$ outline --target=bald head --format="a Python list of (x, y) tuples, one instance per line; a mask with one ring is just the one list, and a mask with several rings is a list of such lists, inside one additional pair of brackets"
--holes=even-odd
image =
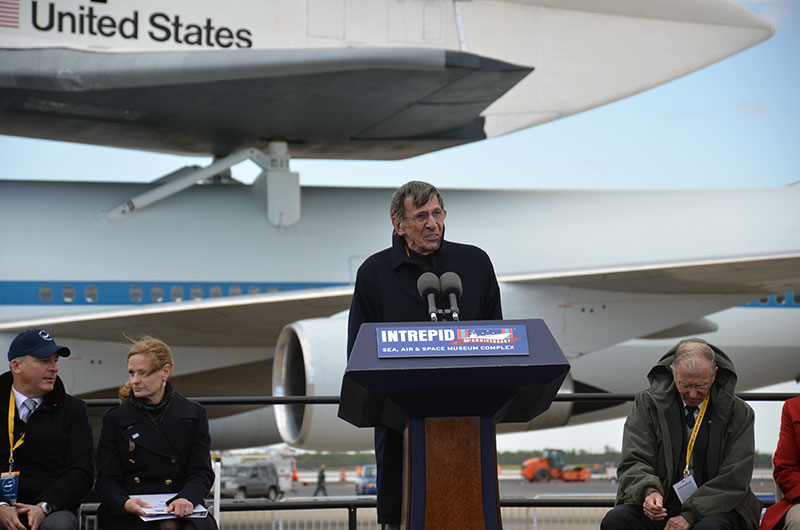
[(671, 367), (673, 374), (679, 364), (689, 372), (693, 374), (697, 373), (710, 365), (711, 372), (715, 374), (717, 367), (714, 350), (708, 344), (697, 342), (687, 342), (680, 345), (677, 349)]

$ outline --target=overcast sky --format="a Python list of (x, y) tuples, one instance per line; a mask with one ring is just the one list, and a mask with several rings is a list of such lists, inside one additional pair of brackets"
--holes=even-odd
[[(501, 188), (643, 189), (781, 186), (800, 180), (800, 67), (800, 3), (795, 0), (754, 0), (742, 3), (771, 21), (777, 32), (771, 40), (679, 80), (607, 106), (507, 136), (402, 161), (369, 162), (292, 160), (292, 170), (299, 171), (303, 185), (395, 186), (414, 178), (432, 181), (441, 187)], [(0, 179), (151, 181), (186, 164), (208, 164), (209, 160), (0, 136)], [(606, 445), (620, 448), (622, 419), (604, 424), (498, 437), (498, 450), (511, 450), (550, 447), (602, 450)], [(757, 449), (769, 453), (775, 448), (780, 404), (757, 404)], [(253, 179), (256, 170), (251, 163), (234, 167), (234, 176), (243, 180)], [(778, 391), (797, 391), (797, 384), (779, 386)]]

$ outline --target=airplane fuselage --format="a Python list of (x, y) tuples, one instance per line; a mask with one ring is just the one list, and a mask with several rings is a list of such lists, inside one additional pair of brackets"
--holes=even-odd
[[(392, 189), (303, 188), (301, 221), (291, 227), (275, 227), (266, 220), (264, 190), (257, 182), (254, 186), (232, 185), (198, 186), (122, 218), (109, 218), (107, 212), (148, 187), (134, 184), (0, 182), (2, 263), (0, 282), (0, 319), (7, 321), (201, 299), (352, 284), (357, 268), (367, 256), (389, 245), (391, 228), (387, 211)], [(632, 290), (598, 290), (548, 283), (503, 282), (512, 275), (587, 270), (792, 250), (800, 217), (796, 209), (799, 187), (781, 189), (651, 192), (517, 191), (443, 191), (447, 209), (446, 238), (480, 245), (490, 254), (501, 283), (506, 318), (544, 318), (567, 355), (575, 361), (573, 376), (589, 382), (597, 377), (579, 374), (584, 354), (663, 330), (760, 297), (754, 292), (641, 294)], [(67, 378), (72, 392), (85, 393), (111, 388), (125, 372), (108, 370), (108, 350), (95, 360), (88, 349), (75, 364), (90, 365)], [(782, 381), (787, 371), (749, 370), (739, 380), (743, 389)], [(240, 363), (271, 359), (273, 343), (242, 347)], [(180, 366), (176, 373), (199, 372), (232, 363), (232, 357)], [(607, 391), (630, 391), (638, 386), (621, 377), (593, 385)], [(752, 205), (767, 205), (782, 215), (768, 215)], [(35, 197), (36, 211), (31, 211), (31, 197)]]

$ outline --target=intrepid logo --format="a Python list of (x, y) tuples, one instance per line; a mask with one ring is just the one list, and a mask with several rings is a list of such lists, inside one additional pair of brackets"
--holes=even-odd
[[(141, 15), (136, 9), (128, 16), (115, 17), (107, 14), (103, 14), (93, 6), (79, 5), (77, 11), (57, 10), (54, 2), (49, 2), (46, 6), (35, 0), (31, 2), (32, 24), (35, 29), (44, 32), (53, 32), (103, 38), (119, 37), (133, 40), (148, 39), (152, 41), (213, 48), (252, 48), (252, 31), (247, 28), (233, 28), (215, 24), (212, 18), (208, 17), (201, 23), (189, 22), (182, 19), (181, 15), (158, 12)], [(0, 26), (3, 26), (2, 5), (12, 3), (17, 5), (16, 15), (17, 25), (19, 17), (18, 1), (0, 0)], [(140, 28), (146, 19), (146, 26)]]
[(451, 329), (380, 329), (381, 337), (381, 341), (386, 343), (397, 342), (414, 342), (437, 341), (453, 341), (455, 338), (455, 332)]
[(0, 0), (0, 27), (6, 28), (19, 29), (19, 0)]
[(514, 336), (512, 328), (504, 328), (498, 329), (494, 328), (492, 329), (458, 329), (458, 341), (451, 342), (453, 345), (460, 344), (474, 343), (495, 344), (510, 344), (520, 339)]

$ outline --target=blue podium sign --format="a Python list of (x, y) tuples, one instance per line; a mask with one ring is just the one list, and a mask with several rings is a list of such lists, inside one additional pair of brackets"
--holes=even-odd
[(434, 327), (417, 325), (384, 327), (376, 327), (378, 358), (430, 357), (512, 355), (529, 355), (527, 331), (525, 325), (496, 325), (455, 322)]

